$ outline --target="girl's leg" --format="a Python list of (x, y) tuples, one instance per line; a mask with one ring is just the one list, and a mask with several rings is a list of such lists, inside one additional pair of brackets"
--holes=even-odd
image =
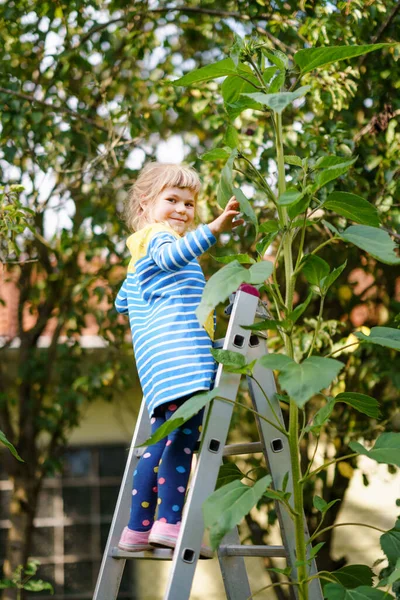
[[(181, 520), (183, 507), (190, 471), (193, 452), (200, 433), (203, 416), (203, 409), (199, 413), (169, 435), (160, 462), (158, 476), (158, 521), (170, 524), (178, 524)], [(183, 401), (176, 401), (166, 406), (165, 417), (167, 421)]]
[[(150, 530), (154, 521), (154, 516), (157, 504), (157, 486), (158, 466), (167, 441), (166, 438), (147, 448), (145, 453), (141, 457), (134, 473), (130, 519), (127, 528), (134, 531), (143, 532)], [(151, 429), (152, 435), (165, 421), (165, 417), (162, 411), (156, 411), (151, 420)]]

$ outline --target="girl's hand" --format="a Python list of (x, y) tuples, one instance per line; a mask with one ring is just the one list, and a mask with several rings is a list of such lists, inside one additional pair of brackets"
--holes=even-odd
[(241, 219), (237, 219), (234, 223), (233, 220), (236, 216), (240, 214), (239, 208), (240, 208), (239, 202), (236, 200), (235, 196), (232, 196), (226, 206), (222, 214), (209, 224), (209, 227), (214, 236), (220, 233), (231, 231), (234, 228), (243, 224), (245, 220)]

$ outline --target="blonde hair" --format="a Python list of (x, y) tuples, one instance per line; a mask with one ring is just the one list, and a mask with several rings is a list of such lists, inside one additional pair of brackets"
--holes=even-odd
[[(126, 224), (131, 231), (136, 231), (144, 227), (152, 221), (149, 218), (150, 210), (154, 204), (159, 194), (167, 187), (187, 188), (193, 192), (196, 200), (201, 186), (200, 180), (196, 171), (192, 168), (185, 165), (169, 163), (148, 162), (141, 171), (136, 181), (130, 189), (128, 195), (125, 205), (124, 215)], [(145, 210), (142, 204), (146, 205)]]

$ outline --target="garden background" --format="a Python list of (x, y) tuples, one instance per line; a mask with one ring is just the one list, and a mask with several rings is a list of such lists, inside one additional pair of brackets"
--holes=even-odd
[[(140, 400), (125, 320), (117, 317), (111, 303), (124, 274), (126, 230), (119, 215), (128, 189), (145, 160), (186, 161), (198, 168), (204, 184), (199, 213), (205, 223), (218, 213), (216, 191), (224, 161), (203, 161), (200, 156), (214, 147), (228, 145), (232, 131), (215, 80), (203, 84), (202, 90), (172, 86), (172, 81), (191, 70), (223, 59), (235, 42), (235, 34), (256, 36), (291, 57), (304, 47), (393, 42), (399, 29), (399, 2), (206, 2), (199, 3), (132, 2), (38, 2), (25, 0), (1, 4), (1, 173), (4, 186), (1, 198), (1, 295), (0, 428), (26, 462), (20, 463), (7, 451), (2, 454), (0, 490), (0, 552), (11, 568), (24, 563), (28, 556), (37, 556), (42, 564), (40, 575), (54, 585), (57, 598), (90, 598), (111, 516), (127, 446)], [(388, 47), (378, 52), (328, 66), (309, 77), (310, 93), (284, 118), (284, 153), (313, 158), (317, 153), (358, 157), (353, 167), (338, 183), (341, 190), (359, 194), (376, 207), (384, 227), (394, 239), (399, 239), (400, 76), (397, 47)], [(357, 327), (396, 326), (400, 300), (399, 268), (378, 262), (354, 247), (326, 247), (323, 258), (334, 267), (347, 260), (347, 268), (331, 288), (325, 302), (326, 316), (320, 335), (344, 341)], [(395, 432), (400, 426), (397, 413), (400, 364), (398, 354), (386, 348), (364, 346), (345, 355), (349, 374), (346, 387), (378, 398), (383, 418)], [(391, 517), (381, 525), (390, 527), (396, 514), (394, 469), (351, 460), (337, 464), (317, 485), (326, 502), (344, 495), (352, 482), (375, 489), (378, 473), (391, 490)], [(234, 119), (241, 151), (259, 168), (272, 188), (276, 187), (276, 167), (265, 120), (259, 111), (249, 110)], [(349, 439), (374, 440), (381, 430), (374, 419), (337, 408), (325, 432), (324, 449), (338, 457), (347, 453)], [(274, 512), (264, 507), (248, 516), (242, 535), (266, 541)], [(214, 254), (221, 255), (254, 250), (250, 224), (237, 235), (224, 237)], [(274, 219), (263, 194), (238, 171), (236, 179), (265, 220)], [(318, 559), (324, 569), (338, 568), (347, 553), (341, 543), (333, 552), (331, 531)], [(148, 586), (144, 574), (131, 569), (120, 598), (154, 598), (145, 591), (130, 592)], [(238, 411), (232, 438), (253, 438), (254, 425)], [(208, 254), (201, 263), (208, 276), (220, 265)], [(383, 504), (377, 493), (376, 518), (387, 518), (390, 506)], [(327, 526), (343, 516), (338, 502), (329, 514)], [(305, 313), (311, 324), (319, 310), (315, 298)], [(312, 502), (307, 507), (311, 532), (317, 523)], [(298, 342), (305, 345), (310, 332), (303, 330)], [(254, 578), (264, 581), (262, 563)], [(222, 334), (226, 320), (220, 313), (219, 330)], [(14, 543), (7, 546), (7, 532), (12, 531)], [(316, 242), (322, 231), (314, 230)]]

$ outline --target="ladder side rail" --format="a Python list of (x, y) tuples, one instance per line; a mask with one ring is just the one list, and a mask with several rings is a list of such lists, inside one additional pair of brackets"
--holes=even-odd
[[(222, 455), (229, 429), (233, 408), (233, 404), (216, 399), (211, 402), (206, 418), (206, 425), (202, 438), (200, 450), (195, 471), (184, 510), (182, 525), (175, 550), (171, 571), (164, 600), (189, 600), (190, 592), (204, 532), (204, 523), (202, 511), (202, 506), (204, 502), (214, 490), (222, 459)], [(240, 324), (245, 325), (253, 323), (258, 302), (258, 298), (242, 292), (237, 292), (224, 343), (224, 349), (236, 351), (246, 356), (250, 331), (241, 329)], [(218, 368), (215, 386), (221, 388), (221, 395), (235, 402), (241, 378), (240, 374), (227, 373), (220, 364)], [(247, 578), (243, 560), (242, 576)]]
[(126, 559), (122, 558), (116, 559), (112, 557), (113, 549), (118, 543), (123, 530), (128, 522), (130, 509), (133, 474), (141, 454), (135, 450), (135, 446), (142, 444), (150, 436), (150, 423), (146, 406), (143, 400), (140, 409), (128, 456), (124, 473), (106, 545), (104, 551), (100, 569), (94, 593), (93, 600), (116, 600), (119, 590), (121, 580), (125, 565)]
[[(284, 476), (289, 473), (286, 491), (291, 493), (293, 499), (293, 483), (288, 439), (270, 424), (256, 416), (256, 420), (261, 442), (264, 448), (263, 452), (273, 481), (273, 487), (281, 490)], [(282, 425), (284, 424), (279, 401), (276, 397), (276, 384), (273, 371), (256, 364), (253, 373), (254, 377), (260, 385), (262, 389), (250, 378), (248, 378), (248, 385), (254, 409), (270, 421), (275, 422), (275, 416), (265, 397), (264, 392), (270, 401), (272, 406)], [(275, 502), (283, 542), (288, 554), (288, 563), (293, 569), (296, 559), (295, 532), (294, 523), (287, 511), (281, 507), (279, 502)], [(262, 338), (258, 337), (259, 343), (249, 347), (248, 357), (250, 361), (254, 360), (268, 353), (266, 346)], [(310, 584), (310, 600), (323, 600), (323, 595), (319, 579), (314, 579)], [(317, 567), (313, 559), (310, 570), (310, 575), (317, 574)], [(304, 518), (304, 534), (307, 540), (309, 536), (307, 524)]]
[[(251, 596), (251, 590), (248, 578), (246, 567), (243, 556), (230, 556), (218, 550), (218, 558), (227, 600), (245, 600)], [(221, 543), (221, 547), (225, 546), (240, 545), (240, 541), (237, 526), (231, 531), (225, 535)]]

